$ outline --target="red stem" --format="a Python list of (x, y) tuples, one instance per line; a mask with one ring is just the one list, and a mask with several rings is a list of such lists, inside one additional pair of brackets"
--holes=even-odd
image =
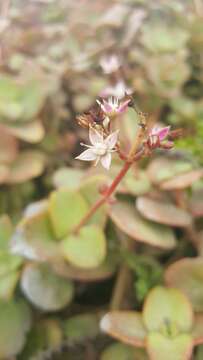
[(105, 194), (91, 207), (88, 213), (87, 213), (76, 227), (74, 230), (74, 233), (77, 233), (83, 225), (85, 225), (92, 216), (97, 210), (97, 209), (105, 203), (108, 198), (112, 195), (116, 188), (131, 166), (132, 164), (132, 162), (126, 162), (110, 186), (107, 190)]

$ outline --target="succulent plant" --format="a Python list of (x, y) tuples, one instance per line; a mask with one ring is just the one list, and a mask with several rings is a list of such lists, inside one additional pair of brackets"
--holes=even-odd
[(150, 359), (162, 359), (164, 353), (165, 359), (189, 359), (192, 352), (193, 346), (202, 343), (201, 316), (194, 317), (191, 304), (188, 299), (184, 296), (182, 292), (174, 288), (156, 287), (150, 291), (145, 301), (142, 313), (131, 311), (113, 311), (106, 314), (101, 321), (101, 329), (115, 338), (127, 344), (137, 347), (146, 347)]

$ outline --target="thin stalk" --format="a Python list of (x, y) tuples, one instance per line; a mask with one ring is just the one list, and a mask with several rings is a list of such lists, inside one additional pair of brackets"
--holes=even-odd
[(132, 165), (134, 161), (140, 159), (143, 154), (143, 150), (137, 151), (144, 135), (144, 130), (140, 128), (135, 139), (135, 140), (124, 164), (120, 171), (110, 186), (102, 197), (92, 206), (88, 212), (82, 219), (73, 231), (73, 233), (77, 233), (89, 220), (102, 205), (107, 202), (107, 201), (111, 196), (114, 192), (121, 181)]
[(130, 283), (131, 278), (129, 269), (124, 263), (120, 268), (118, 272), (112, 295), (112, 297), (110, 305), (110, 310), (114, 311), (119, 309), (121, 308), (124, 295), (124, 294)]

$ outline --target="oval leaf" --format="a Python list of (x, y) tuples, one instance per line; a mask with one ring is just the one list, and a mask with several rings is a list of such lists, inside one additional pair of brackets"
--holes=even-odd
[(124, 344), (118, 343), (114, 343), (109, 346), (102, 352), (100, 360), (148, 360), (148, 357), (144, 349), (136, 348)]
[(74, 316), (63, 322), (64, 334), (66, 338), (70, 344), (74, 344), (82, 342), (95, 337), (99, 334), (99, 325), (98, 318), (96, 315), (92, 314), (80, 314), (82, 315), (78, 315)]
[(62, 253), (65, 258), (73, 265), (82, 268), (94, 268), (98, 266), (103, 262), (106, 255), (106, 241), (104, 233), (100, 228), (95, 225), (90, 225), (83, 227), (77, 235), (70, 235), (62, 241)]
[(87, 202), (81, 194), (71, 191), (65, 189), (61, 189), (52, 193), (49, 200), (49, 209), (48, 209), (55, 233), (57, 238), (61, 238), (67, 235), (71, 231), (73, 230), (76, 225), (77, 225), (87, 212), (89, 208)]
[(186, 188), (190, 186), (196, 181), (200, 179), (203, 175), (203, 170), (201, 169), (197, 169), (184, 174), (181, 174), (171, 179), (164, 182), (160, 184), (161, 189), (166, 190), (171, 190), (182, 189)]
[(8, 302), (0, 301), (0, 330), (1, 334), (0, 339), (0, 354), (1, 358), (9, 358), (19, 353), (22, 349), (24, 345), (25, 341), (25, 336), (30, 327), (30, 314), (29, 309), (26, 304), (22, 301), (13, 301)]
[(15, 232), (11, 240), (11, 245), (12, 253), (18, 254), (29, 259), (38, 260), (57, 259), (55, 258), (60, 257), (58, 245), (57, 241), (55, 239), (49, 217), (46, 211), (38, 214), (24, 219), (17, 227)]
[(41, 309), (45, 311), (55, 311), (59, 310), (63, 308), (70, 303), (73, 297), (73, 283), (61, 277), (55, 273), (53, 271), (48, 265), (44, 264), (39, 265), (34, 263), (33, 265), (29, 265), (24, 269), (21, 280), (21, 286), (22, 290), (26, 297), (30, 300), (32, 304)]
[(171, 328), (178, 332), (180, 331), (187, 332), (191, 330), (193, 322), (193, 314), (191, 305), (186, 297), (182, 292), (177, 289), (171, 288), (166, 288), (159, 286), (151, 290), (145, 302), (143, 310), (143, 320), (146, 327), (149, 331), (161, 331), (165, 329)]
[(198, 257), (196, 258), (187, 258), (180, 260), (169, 266), (165, 274), (165, 279), (167, 284), (174, 287), (178, 288), (186, 294), (190, 300), (192, 304), (195, 311), (203, 311), (203, 258)]
[(163, 353), (164, 355), (164, 360), (186, 360), (190, 359), (192, 353), (193, 345), (193, 340), (191, 336), (187, 334), (182, 334), (174, 338), (169, 338), (165, 337), (161, 334), (157, 333), (152, 333), (148, 336), (147, 341), (147, 350), (151, 360), (163, 360)]
[(13, 184), (14, 183), (18, 183), (26, 181), (33, 178), (37, 177), (42, 174), (43, 171), (45, 166), (45, 157), (41, 152), (33, 151), (23, 151), (18, 157), (15, 161), (10, 168), (10, 172), (8, 182), (9, 183)]
[(192, 219), (189, 213), (184, 210), (177, 207), (171, 203), (164, 202), (148, 198), (149, 197), (138, 197), (136, 201), (136, 206), (140, 213), (145, 217), (150, 220), (163, 224), (180, 227), (186, 227), (190, 225), (192, 221)]
[(68, 278), (82, 282), (92, 282), (99, 281), (112, 277), (116, 270), (117, 265), (118, 261), (116, 256), (114, 254), (108, 253), (105, 259), (102, 263), (102, 264), (97, 267), (92, 271), (92, 269), (88, 269), (74, 266), (67, 263), (67, 262), (63, 264), (62, 262), (54, 264), (53, 263), (54, 268), (58, 274)]
[(109, 212), (110, 216), (117, 226), (125, 233), (129, 236), (138, 241), (141, 241), (150, 245), (158, 247), (164, 249), (171, 249), (175, 247), (176, 243), (175, 237), (173, 232), (170, 228), (163, 225), (157, 224), (143, 218), (137, 211), (133, 205), (128, 204), (124, 202), (117, 202), (111, 206)]
[(131, 311), (115, 311), (107, 314), (102, 318), (100, 325), (102, 330), (117, 339), (127, 344), (139, 347), (144, 347), (144, 343), (147, 333), (147, 332), (143, 323), (142, 314)]
[(53, 183), (56, 188), (65, 187), (70, 190), (74, 190), (78, 188), (81, 182), (82, 177), (84, 176), (84, 172), (82, 170), (73, 168), (64, 167), (57, 170), (54, 174), (53, 179)]

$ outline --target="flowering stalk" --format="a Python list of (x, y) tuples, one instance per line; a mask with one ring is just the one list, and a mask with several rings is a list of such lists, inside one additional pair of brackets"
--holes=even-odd
[[(82, 126), (88, 128), (89, 126), (89, 138), (91, 145), (81, 144), (88, 148), (79, 155), (77, 159), (85, 161), (94, 161), (96, 166), (99, 161), (101, 161), (102, 166), (108, 170), (111, 164), (111, 153), (116, 151), (125, 163), (118, 174), (111, 184), (103, 194), (101, 198), (94, 204), (76, 227), (73, 232), (76, 233), (85, 225), (94, 214), (112, 195), (134, 162), (138, 160), (145, 154), (150, 154), (155, 148), (164, 148), (168, 149), (173, 146), (173, 142), (166, 140), (170, 133), (170, 127), (161, 128), (159, 127), (155, 127), (147, 133), (147, 130), (145, 118), (142, 113), (138, 112), (133, 105), (133, 99), (130, 97), (121, 101), (112, 97), (107, 101), (103, 99), (103, 101), (97, 101), (101, 111), (95, 113), (89, 112), (85, 115), (78, 117), (78, 123)], [(106, 119), (110, 122), (115, 120), (115, 116), (126, 111), (128, 106), (132, 107), (140, 117), (140, 121), (137, 133), (135, 139), (129, 152), (127, 155), (123, 154), (118, 145), (118, 129), (111, 134), (110, 129), (106, 128)]]
[[(125, 163), (118, 174), (112, 182), (110, 186), (105, 189), (101, 197), (90, 209), (75, 228), (72, 232), (77, 233), (91, 218), (100, 207), (109, 200), (128, 171), (134, 162), (139, 160), (144, 155), (150, 155), (153, 150), (157, 148), (170, 149), (173, 145), (173, 136), (169, 142), (170, 131), (170, 127), (161, 128), (156, 126), (149, 132), (147, 128), (144, 114), (137, 110), (132, 97), (126, 96), (123, 101), (111, 97), (107, 102), (104, 98), (103, 101), (96, 101), (99, 106), (99, 111), (90, 111), (86, 114), (78, 117), (77, 121), (83, 128), (89, 128), (89, 138), (91, 145), (81, 144), (88, 148), (79, 155), (77, 159), (85, 161), (94, 161), (96, 166), (99, 161), (106, 170), (110, 169), (112, 152), (116, 152)], [(123, 153), (118, 142), (118, 130), (111, 133), (111, 121), (115, 122), (117, 115), (125, 112), (128, 107), (132, 107), (139, 116), (139, 126), (134, 141), (128, 154)], [(130, 282), (130, 271), (126, 265), (122, 264), (119, 270), (115, 284), (110, 305), (111, 309), (116, 310), (120, 308), (126, 288)], [(129, 250), (134, 247), (128, 238), (126, 245)]]
[(143, 154), (142, 150), (138, 152), (137, 151), (138, 148), (141, 140), (144, 135), (144, 130), (140, 128), (131, 149), (123, 166), (118, 174), (101, 198), (91, 207), (89, 211), (75, 228), (73, 233), (77, 233), (81, 228), (81, 227), (85, 225), (94, 214), (104, 203), (108, 201), (108, 200), (114, 192), (121, 181), (132, 165), (135, 160), (139, 160)]

